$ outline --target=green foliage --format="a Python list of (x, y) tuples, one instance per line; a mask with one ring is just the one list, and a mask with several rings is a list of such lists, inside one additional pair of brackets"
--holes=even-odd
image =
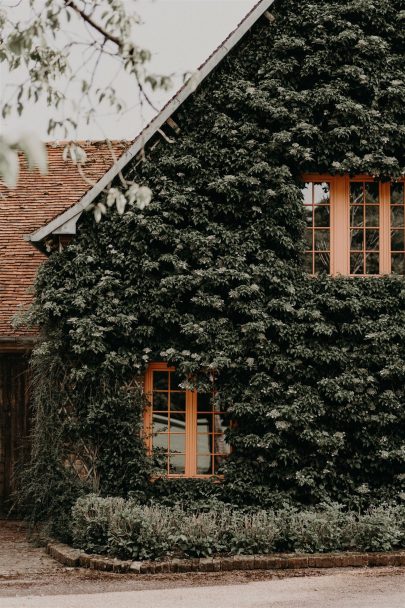
[[(148, 485), (153, 463), (145, 457), (140, 431), (143, 404), (140, 392), (128, 388), (150, 361), (169, 361), (184, 375), (193, 375), (197, 389), (207, 382), (207, 371), (215, 369), (221, 405), (235, 422), (226, 437), (235, 448), (226, 467), (223, 484), (212, 484), (217, 495), (228, 503), (280, 509), (284, 503), (309, 504), (337, 501), (358, 510), (380, 501), (397, 501), (404, 497), (405, 294), (403, 277), (355, 279), (305, 276), (302, 260), (304, 226), (300, 177), (303, 171), (367, 173), (380, 177), (396, 177), (405, 171), (404, 95), (403, 64), (405, 31), (401, 24), (401, 0), (300, 1), (286, 0), (274, 4), (275, 23), (261, 20), (176, 114), (181, 130), (175, 145), (160, 141), (143, 162), (125, 167), (125, 178), (150, 187), (155, 197), (144, 210), (129, 202), (122, 218), (109, 212), (98, 226), (89, 217), (82, 219), (76, 240), (62, 252), (53, 254), (38, 275), (34, 316), (60, 358), (68, 376), (63, 392), (73, 407), (75, 422), (63, 441), (82, 440), (94, 447), (98, 490), (103, 494), (163, 497), (164, 503), (176, 502), (178, 486), (166, 481)], [(205, 489), (185, 481), (183, 491), (204, 500)]]
[(339, 505), (322, 505), (317, 509), (298, 510), (287, 507), (275, 512), (262, 510), (242, 511), (226, 508), (211, 510), (207, 513), (191, 511), (178, 506), (141, 506), (136, 501), (90, 495), (78, 500), (72, 510), (74, 545), (90, 553), (95, 552), (105, 553), (125, 559), (157, 559), (169, 556), (201, 557), (216, 554), (264, 554), (276, 551), (319, 552), (356, 549), (374, 551), (394, 549), (405, 545), (404, 520), (404, 508), (384, 505), (360, 515), (353, 512), (344, 512)]

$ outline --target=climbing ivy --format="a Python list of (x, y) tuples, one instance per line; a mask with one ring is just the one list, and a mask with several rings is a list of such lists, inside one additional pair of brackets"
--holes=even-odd
[[(206, 388), (214, 369), (220, 402), (234, 422), (227, 438), (234, 447), (220, 491), (228, 502), (269, 505), (337, 500), (354, 506), (400, 498), (404, 474), (405, 350), (405, 291), (402, 277), (370, 278), (307, 277), (303, 270), (303, 218), (300, 176), (303, 172), (368, 173), (379, 179), (398, 178), (405, 170), (404, 0), (280, 0), (272, 6), (274, 22), (262, 18), (174, 116), (181, 129), (174, 145), (162, 139), (141, 163), (129, 163), (124, 175), (153, 189), (153, 202), (141, 211), (131, 204), (122, 218), (111, 212), (96, 226), (90, 217), (82, 218), (77, 237), (64, 251), (52, 255), (39, 272), (33, 318), (43, 329), (44, 340), (33, 359), (40, 368), (45, 349), (54, 349), (70, 379), (63, 386), (75, 423), (67, 426), (63, 445), (82, 439), (93, 451), (98, 490), (104, 494), (161, 495), (170, 483), (149, 484), (153, 462), (146, 457), (140, 432), (143, 403), (139, 380), (149, 361), (168, 361), (200, 388)], [(41, 442), (41, 419), (37, 419), (37, 435)]]

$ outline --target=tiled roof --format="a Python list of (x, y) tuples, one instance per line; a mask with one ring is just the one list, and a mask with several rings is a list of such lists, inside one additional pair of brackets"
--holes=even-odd
[[(37, 171), (27, 171), (24, 159), (21, 162), (21, 171), (17, 188), (7, 189), (0, 181), (0, 341), (6, 337), (16, 337), (35, 333), (22, 329), (14, 330), (11, 324), (11, 319), (21, 305), (27, 305), (31, 300), (29, 289), (33, 283), (38, 267), (44, 259), (43, 255), (24, 239), (24, 235), (30, 234), (79, 201), (91, 187), (80, 175), (75, 164), (63, 160), (62, 155), (64, 143), (48, 143), (48, 175), (43, 176)], [(78, 142), (87, 154), (87, 160), (83, 168), (86, 176), (92, 181), (98, 181), (114, 162), (110, 151), (105, 142)], [(129, 142), (111, 142), (117, 158), (129, 147)]]

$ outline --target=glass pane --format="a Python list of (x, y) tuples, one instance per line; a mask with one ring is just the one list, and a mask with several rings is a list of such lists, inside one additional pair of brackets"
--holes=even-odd
[(184, 454), (180, 455), (176, 454), (177, 455), (170, 455), (169, 458), (169, 467), (170, 473), (184, 474), (185, 472), (185, 456)]
[(210, 393), (198, 393), (197, 400), (197, 408), (199, 412), (212, 411), (212, 394)]
[(403, 204), (404, 202), (404, 187), (405, 187), (404, 183), (392, 183), (391, 186), (391, 203), (394, 204)]
[(363, 250), (364, 236), (364, 231), (362, 230), (351, 230), (351, 250), (358, 251), (359, 251)]
[(181, 414), (177, 413), (173, 414), (174, 413), (170, 413), (170, 431), (173, 432), (185, 432), (185, 421), (186, 415), (185, 413)]
[(404, 206), (392, 206), (391, 209), (391, 226), (394, 227), (403, 227), (404, 225)]
[(169, 373), (165, 371), (154, 371), (153, 374), (153, 389), (156, 390), (168, 390), (168, 385)]
[(306, 249), (311, 250), (312, 250), (313, 246), (313, 231), (310, 229), (306, 229), (305, 234), (305, 243)]
[(168, 430), (168, 419), (167, 414), (155, 414), (154, 412), (153, 417), (153, 434), (160, 432), (163, 432)]
[(171, 392), (170, 395), (170, 406), (171, 410), (178, 411), (185, 411), (186, 407), (186, 393), (181, 393)]
[(197, 429), (198, 433), (204, 433), (212, 431), (213, 419), (213, 415), (208, 413), (209, 414), (204, 414), (198, 413), (197, 416)]
[(350, 208), (350, 225), (353, 227), (362, 227), (364, 224), (364, 207), (360, 206), (354, 206)]
[(214, 458), (214, 474), (221, 473), (223, 465), (226, 459), (225, 458), (223, 455), (215, 455)]
[(363, 186), (362, 182), (351, 182), (350, 185), (350, 203), (354, 205), (361, 205), (363, 202)]
[(366, 206), (366, 225), (372, 227), (378, 227), (379, 225), (379, 206)]
[(391, 249), (394, 251), (403, 251), (404, 249), (404, 231), (402, 230), (392, 230), (391, 233)]
[(185, 453), (185, 434), (179, 434), (171, 432), (170, 435), (170, 453)]
[(352, 254), (350, 257), (350, 273), (353, 274), (362, 274), (364, 273), (363, 262), (363, 254), (359, 253), (361, 254)]
[(302, 187), (302, 192), (304, 200), (304, 204), (312, 204), (312, 183), (306, 182), (303, 188)]
[(167, 411), (168, 407), (168, 393), (154, 393), (153, 396), (153, 409), (156, 411)]
[(170, 386), (171, 390), (175, 390), (176, 391), (181, 390), (185, 390), (179, 385), (185, 381), (185, 380), (184, 376), (176, 372), (171, 372), (170, 377)]
[(378, 250), (379, 248), (379, 231), (377, 230), (366, 230), (366, 249), (369, 250)]
[(318, 251), (322, 251), (329, 250), (330, 248), (330, 239), (329, 230), (315, 230), (315, 250)]
[(366, 274), (379, 274), (379, 255), (374, 253), (370, 254), (370, 253), (366, 255)]
[(308, 226), (312, 227), (313, 223), (313, 207), (311, 206), (307, 207), (305, 207), (305, 217), (307, 225)]
[(198, 434), (197, 439), (197, 453), (211, 453), (212, 449), (210, 437), (210, 435), (206, 433), (204, 434)]
[(228, 422), (226, 414), (214, 414), (213, 418), (214, 432), (218, 433), (219, 432), (223, 433), (226, 429), (228, 426)]
[[(314, 214), (314, 226), (319, 227), (330, 227), (330, 206), (320, 206), (315, 209)], [(312, 223), (312, 218), (310, 218), (310, 219)]]
[(197, 454), (197, 474), (212, 474), (212, 458), (210, 454)]
[(321, 183), (314, 183), (314, 205), (323, 204), (330, 204), (330, 192), (329, 183), (323, 182)]
[(402, 254), (393, 254), (391, 258), (391, 271), (394, 273), (401, 274), (401, 275), (405, 274), (405, 258), (404, 254), (400, 253)]
[(158, 434), (153, 436), (153, 448), (158, 448), (167, 451), (168, 449), (168, 434), (166, 433), (160, 433)]
[(366, 182), (365, 185), (365, 202), (368, 203), (378, 203), (379, 201), (379, 183), (377, 182)]
[(313, 274), (314, 270), (313, 269), (313, 261), (312, 254), (310, 253), (308, 254), (306, 254), (304, 260), (304, 268), (305, 272), (309, 274)]
[(329, 273), (330, 271), (330, 254), (328, 253), (321, 253), (319, 254), (315, 254), (315, 272), (318, 273), (324, 272)]

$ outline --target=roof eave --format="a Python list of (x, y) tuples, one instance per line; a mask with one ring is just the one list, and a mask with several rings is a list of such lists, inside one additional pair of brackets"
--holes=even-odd
[[(25, 238), (41, 249), (40, 242), (51, 234), (61, 234), (60, 229), (69, 222), (77, 222), (81, 214), (112, 181), (125, 166), (141, 151), (151, 138), (195, 90), (194, 78), (186, 83), (172, 98), (138, 136), (130, 147), (114, 164), (105, 174), (85, 195), (80, 201), (47, 224)], [(214, 69), (230, 51), (242, 38), (254, 24), (269, 8), (275, 0), (260, 0), (229, 35), (224, 41), (197, 70), (199, 74), (198, 83), (200, 84)]]

